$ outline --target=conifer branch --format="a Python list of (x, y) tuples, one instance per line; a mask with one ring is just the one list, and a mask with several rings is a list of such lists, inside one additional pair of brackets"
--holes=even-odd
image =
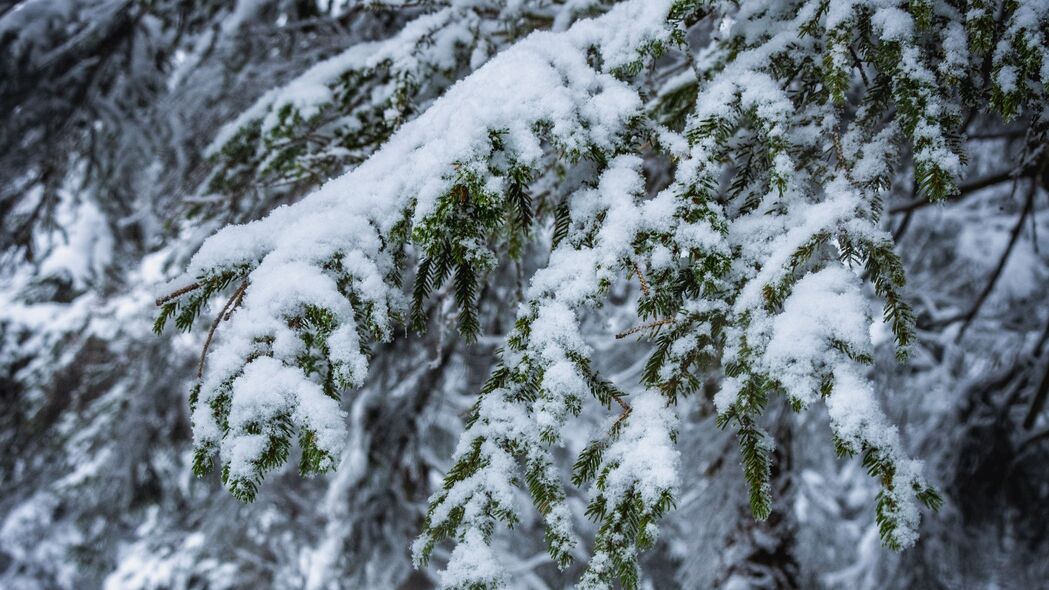
[[(936, 507), (939, 498), (904, 452), (895, 429), (878, 409), (867, 367), (873, 358), (867, 284), (881, 299), (901, 359), (914, 333), (914, 314), (904, 298), (905, 265), (879, 226), (883, 194), (904, 170), (914, 170), (914, 196), (891, 211), (908, 214), (898, 236), (922, 206), (956, 195), (965, 160), (958, 134), (962, 109), (952, 102), (954, 68), (936, 68), (940, 25), (956, 24), (922, 0), (893, 12), (901, 26), (885, 27), (862, 2), (830, 14), (822, 3), (756, 18), (734, 3), (717, 6), (695, 0), (600, 2), (606, 14), (582, 27), (524, 40), (446, 93), (447, 85), (419, 92), (417, 69), (350, 55), (325, 67), (339, 77), (311, 82), (317, 93), (281, 93), (258, 111), (266, 116), (222, 137), (214, 192), (237, 193), (246, 175), (310, 182), (352, 163), (362, 163), (323, 191), (250, 227), (225, 229), (191, 270), (204, 287), (188, 304), (172, 303), (161, 312), (187, 330), (206, 300), (246, 275), (257, 287), (235, 291), (207, 333), (199, 374), (221, 320), (234, 322), (222, 345), (223, 370), (211, 366), (195, 420), (210, 437), (200, 451), (225, 457), (265, 426), (279, 429), (272, 449), (243, 464), (226, 484), (239, 497), (252, 498), (264, 474), (284, 462), (291, 429), (303, 429), (307, 471), (320, 471), (339, 446), (316, 447), (309, 423), (293, 424), (282, 414), (262, 424), (230, 425), (230, 409), (279, 377), (299, 395), (318, 391), (335, 403), (339, 385), (359, 385), (368, 371), (368, 344), (388, 338), (402, 314), (401, 278), (409, 249), (418, 254), (409, 320), (420, 332), (427, 327), (424, 303), (450, 281), (462, 338), (471, 341), (488, 321), (484, 300), (488, 272), (524, 255), (539, 223), (553, 221), (550, 260), (532, 276), (496, 368), (480, 393), (441, 489), (433, 496), (414, 558), (422, 565), (445, 538), (457, 542), (448, 563), (456, 586), (490, 588), (506, 581), (497, 565), (474, 568), (501, 523), (513, 527), (520, 519), (514, 500), (525, 486), (544, 521), (550, 557), (566, 568), (574, 542), (553, 450), (591, 396), (610, 412), (611, 430), (579, 454), (572, 480), (594, 486), (587, 514), (599, 524), (594, 556), (581, 585), (639, 585), (638, 553), (653, 543), (656, 519), (673, 506), (674, 428), (676, 399), (703, 387), (708, 366), (724, 366), (726, 376), (714, 400), (719, 428), (733, 424), (754, 516), (766, 519), (772, 509), (771, 462), (776, 440), (762, 429), (770, 403), (779, 395), (797, 413), (818, 402), (827, 407), (838, 452), (863, 455), (864, 465), (883, 488), (874, 508), (883, 543), (897, 550), (914, 543), (922, 505)], [(616, 340), (652, 330), (656, 345), (644, 365), (644, 391), (628, 397), (594, 370), (580, 319), (625, 268), (639, 277), (638, 318), (645, 323), (614, 335)], [(681, 25), (707, 17), (735, 20), (700, 64), (690, 48), (668, 69), (691, 67), (695, 76), (638, 78), (645, 67), (690, 38)], [(450, 45), (440, 32), (463, 18), (500, 18), (501, 10), (453, 6), (429, 14), (430, 28), (372, 47), (392, 61), (424, 46)], [(338, 121), (407, 120), (430, 96), (441, 96), (403, 128), (347, 132)], [(665, 451), (663, 475), (645, 472), (634, 453), (639, 443)], [(674, 162), (661, 189), (642, 172), (652, 151)], [(1007, 117), (1033, 100), (1027, 93), (998, 88), (997, 109)], [(613, 89), (607, 110), (564, 109), (565, 105), (591, 103)], [(996, 185), (1001, 174), (961, 184), (962, 193)], [(623, 48), (621, 27), (644, 27), (635, 46)], [(324, 222), (334, 214), (355, 223), (352, 232)], [(260, 310), (280, 316), (270, 323), (246, 324)], [(815, 40), (784, 51), (782, 40), (793, 36)], [(668, 86), (647, 106), (651, 79)], [(336, 155), (326, 151), (343, 138), (354, 145)], [(530, 86), (517, 85), (515, 68), (528, 70)], [(304, 287), (282, 283), (285, 276), (302, 277)], [(548, 199), (529, 194), (553, 183)], [(377, 101), (361, 90), (384, 87)], [(232, 314), (242, 301), (252, 314)]]

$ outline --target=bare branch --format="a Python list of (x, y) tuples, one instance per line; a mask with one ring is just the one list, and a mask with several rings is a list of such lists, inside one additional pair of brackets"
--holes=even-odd
[(226, 303), (222, 309), (216, 316), (208, 332), (202, 349), (197, 372), (197, 380), (201, 379), (203, 376), (207, 354), (215, 333), (220, 322), (224, 320), (229, 320), (234, 310), (239, 303), (250, 281), (246, 278)]
[(959, 319), (963, 320), (963, 324), (955, 341), (960, 341), (990, 294), (993, 290), (1002, 272), (1021, 233), (1027, 217), (1033, 209), (1034, 198), (1037, 192), (1037, 185), (1032, 179), (1023, 208), (1013, 229), (1007, 246), (986, 285), (969, 311), (962, 316), (951, 319), (944, 323), (950, 323)]

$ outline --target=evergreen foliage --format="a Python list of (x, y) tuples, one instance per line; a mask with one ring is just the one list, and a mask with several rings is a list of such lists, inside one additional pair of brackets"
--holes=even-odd
[[(218, 232), (185, 240), (196, 253), (161, 293), (153, 328), (201, 334), (203, 345), (183, 373), (196, 373), (189, 400), (193, 433), (192, 473), (215, 476), (239, 502), (251, 502), (265, 493), (267, 479), (293, 461), (302, 475), (349, 472), (352, 480), (381, 453), (397, 455), (389, 469), (418, 490), (432, 489), (412, 555), (417, 569), (436, 561), (443, 588), (497, 588), (512, 584), (497, 539), (538, 525), (550, 561), (585, 588), (641, 588), (645, 552), (657, 547), (666, 516), (689, 501), (695, 424), (684, 413), (700, 407), (732, 439), (754, 527), (783, 527), (792, 434), (802, 419), (829, 422), (823, 448), (844, 461), (853, 457), (879, 489), (869, 510), (882, 545), (897, 552), (915, 545), (922, 511), (945, 503), (879, 403), (879, 388), (896, 377), (883, 374), (877, 333), (884, 332), (897, 363), (930, 363), (921, 343), (931, 329), (958, 324), (958, 339), (973, 322), (1026, 223), (1037, 228), (1034, 200), (1047, 182), (1049, 4), (1043, 1), (747, 0), (432, 1), (411, 4), (381, 0), (345, 3), (345, 15), (367, 14), (385, 33), (305, 59), (312, 67), (260, 98), (190, 157), (178, 156), (197, 195), (179, 206), (189, 221), (166, 224), (165, 235)], [(1021, 162), (1001, 177), (1027, 192), (1002, 262), (970, 311), (937, 318), (908, 284), (908, 252), (897, 244), (916, 209), (955, 202), (1002, 179), (971, 180), (973, 126), (1006, 127), (1025, 124)], [(418, 391), (401, 429), (423, 429), (421, 411), (447, 359), (459, 353), (452, 340), (481, 347), (501, 339), (439, 483), (408, 463), (407, 434), (390, 435), (389, 450), (375, 451), (375, 397), (401, 388), (401, 374)], [(55, 180), (74, 174), (103, 194), (110, 175), (92, 165), (57, 172), (34, 160), (5, 154), (0, 166), (29, 171), (0, 193), (4, 252), (32, 259), (60, 193)], [(175, 47), (183, 29), (199, 37), (191, 63), (218, 47), (201, 21), (180, 23), (166, 3), (133, 3), (133, 17), (114, 17), (100, 32), (119, 36), (144, 19)], [(631, 322), (614, 339), (641, 359), (633, 382), (612, 374), (602, 348), (585, 336), (588, 321), (614, 307)], [(887, 198), (903, 181), (911, 186), (905, 222), (887, 232)], [(81, 148), (110, 119), (85, 115), (62, 142)], [(7, 350), (26, 338), (0, 320), (0, 367), (22, 366)], [(1047, 336), (1042, 336), (1009, 403), (1043, 382), (1032, 377)], [(204, 23), (247, 16), (204, 3), (191, 9)], [(142, 87), (157, 93), (183, 73), (150, 74)], [(4, 138), (39, 114), (19, 110)], [(414, 342), (430, 360), (396, 358)], [(368, 535), (331, 526), (326, 539)], [(1027, 421), (1033, 423), (1042, 408), (1032, 400)], [(60, 333), (40, 346), (59, 350)], [(392, 378), (365, 395), (370, 380)], [(263, 218), (239, 224), (284, 201)], [(13, 195), (36, 195), (15, 207)], [(18, 55), (35, 54), (22, 39)]]
[[(993, 51), (989, 84), (975, 89), (992, 21), (980, 20), (979, 10), (935, 9), (930, 2), (748, 2), (740, 5), (681, 0), (673, 2), (627, 2), (561, 33), (523, 40), (454, 89), (391, 141), (421, 142), (467, 102), (504, 99), (481, 85), (540, 55), (559, 73), (571, 99), (601, 102), (603, 85), (619, 93), (602, 112), (572, 118), (527, 102), (455, 116), (479, 119), (435, 157), (412, 155), (391, 164), (382, 152), (305, 203), (269, 219), (307, 218), (342, 199), (386, 197), (392, 202), (369, 209), (354, 205), (343, 210), (368, 219), (374, 249), (349, 251), (326, 226), (300, 236), (324, 251), (260, 244), (251, 227), (225, 231), (207, 243), (190, 268), (201, 275), (196, 295), (165, 305), (157, 327), (171, 314), (184, 329), (206, 298), (236, 275), (249, 277), (244, 314), (281, 303), (280, 323), (322, 356), (220, 342), (222, 349), (252, 351), (219, 378), (204, 379), (212, 415), (198, 418), (198, 453), (210, 454), (223, 443), (224, 479), (235, 495), (249, 500), (263, 475), (287, 457), (289, 415), (272, 414), (262, 448), (230, 444), (229, 402), (261, 395), (241, 382), (262, 356), (278, 359), (283, 373), (315, 374), (317, 359), (338, 376), (339, 389), (359, 384), (365, 361), (357, 352), (333, 360), (331, 350), (364, 345), (389, 338), (401, 309), (389, 281), (405, 248), (418, 253), (409, 323), (419, 330), (427, 323), (422, 307), (434, 291), (449, 281), (463, 338), (479, 336), (478, 289), (501, 255), (518, 256), (535, 223), (554, 209), (554, 246), (548, 265), (535, 274), (496, 370), (482, 392), (441, 491), (435, 493), (415, 555), (424, 564), (443, 537), (459, 542), (448, 567), (447, 586), (488, 588), (503, 579), (484, 558), (498, 521), (512, 527), (520, 518), (511, 487), (521, 480), (546, 522), (550, 557), (564, 568), (575, 543), (551, 449), (588, 398), (622, 412), (576, 461), (573, 484), (593, 486), (587, 514), (600, 525), (584, 587), (638, 586), (637, 554), (652, 543), (654, 523), (672, 507), (676, 479), (646, 472), (613, 450), (626, 443), (673, 448), (673, 405), (698, 385), (697, 372), (721, 365), (726, 375), (716, 399), (719, 428), (735, 428), (754, 517), (769, 517), (772, 440), (760, 424), (769, 402), (782, 397), (795, 412), (826, 399), (839, 454), (863, 454), (865, 468), (883, 487), (875, 508), (883, 543), (898, 550), (914, 543), (918, 504), (937, 509), (940, 501), (877, 408), (862, 368), (871, 363), (868, 317), (858, 271), (881, 300), (902, 361), (914, 337), (914, 315), (906, 300), (904, 271), (890, 236), (878, 227), (884, 191), (895, 174), (899, 151), (909, 151), (917, 195), (933, 203), (955, 197), (966, 158), (958, 138), (964, 111), (994, 109), (1003, 119), (1044, 104), (1041, 43), (1046, 13), (1036, 7), (1005, 4), (1005, 33)], [(413, 87), (397, 65), (368, 55), (391, 81), (389, 95), (356, 112), (349, 97), (374, 70), (348, 66), (327, 91), (334, 99), (305, 109), (272, 98), (259, 103), (271, 113), (263, 124), (252, 114), (219, 149), (223, 168), (281, 174), (303, 154), (274, 148), (287, 138), (307, 136), (328, 110), (367, 126), (378, 137), (346, 136), (376, 144), (390, 134), (366, 122), (381, 110), (386, 121)], [(634, 272), (645, 290), (637, 304), (638, 320), (657, 320), (637, 331), (657, 340), (642, 383), (664, 400), (643, 414), (591, 368), (588, 347), (578, 339), (578, 313), (600, 301), (615, 275)], [(689, 69), (646, 108), (637, 93), (647, 81), (641, 74), (654, 58), (684, 48), (688, 27), (703, 21), (730, 23), (699, 62), (687, 53)], [(296, 312), (255, 282), (286, 280), (266, 264), (285, 259), (283, 272), (320, 272), (316, 281), (334, 279), (351, 306), (319, 303), (337, 294), (299, 292)], [(550, 167), (581, 179), (580, 188), (554, 207), (531, 202), (527, 186)], [(651, 151), (675, 160), (674, 178), (668, 187), (646, 201), (638, 156)], [(355, 270), (331, 270), (330, 260), (353, 257), (380, 281), (351, 290)], [(336, 446), (304, 448), (303, 470), (327, 466)], [(438, 173), (409, 187), (376, 178), (402, 170), (410, 174)], [(249, 479), (228, 479), (230, 462), (247, 451), (252, 466)], [(285, 338), (283, 327), (253, 332), (254, 341)], [(326, 318), (318, 332), (302, 313)], [(315, 428), (306, 421), (298, 426), (312, 442)], [(220, 172), (210, 186), (221, 190), (228, 172)], [(262, 425), (251, 420), (245, 432), (256, 437)], [(553, 56), (538, 44), (549, 43), (563, 52)], [(576, 95), (577, 85), (599, 87)], [(459, 44), (461, 55), (478, 41)], [(398, 37), (387, 45), (413, 45)], [(263, 146), (252, 155), (245, 142)]]

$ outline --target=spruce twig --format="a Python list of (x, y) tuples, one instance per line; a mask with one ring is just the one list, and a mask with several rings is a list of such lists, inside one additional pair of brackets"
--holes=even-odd
[(667, 318), (665, 319), (656, 321), (634, 327), (615, 335), (615, 339), (622, 339), (633, 334), (640, 332), (647, 329), (660, 327), (666, 325), (674, 323), (674, 318)]
[(197, 377), (198, 380), (202, 379), (206, 361), (207, 354), (220, 321), (229, 320), (234, 310), (239, 303), (249, 283), (249, 279), (245, 279), (216, 316), (210, 327), (203, 346), (198, 364)]
[(223, 317), (223, 321), (229, 321), (231, 318), (233, 313), (239, 305), (248, 286), (249, 280), (246, 278), (231, 298), (224, 309), (225, 313)]
[(200, 288), (201, 286), (198, 282), (194, 282), (186, 286), (176, 290), (164, 296), (158, 297), (155, 301), (156, 306), (162, 306), (167, 303), (182, 296)]
[(621, 395), (613, 394), (612, 398), (621, 408), (620, 414), (610, 428), (609, 433), (617, 433), (624, 422), (628, 419), (632, 412), (632, 406), (623, 399)]
[(639, 280), (642, 291), (644, 296), (650, 296), (650, 288), (645, 276), (644, 275), (636, 262), (632, 261), (633, 269)]

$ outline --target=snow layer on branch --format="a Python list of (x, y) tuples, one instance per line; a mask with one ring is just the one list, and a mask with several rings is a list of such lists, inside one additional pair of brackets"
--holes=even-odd
[(836, 435), (855, 449), (861, 449), (865, 443), (874, 448), (881, 459), (893, 464), (891, 480), (882, 493), (890, 499), (887, 510), (894, 523), (891, 539), (901, 548), (911, 547), (917, 540), (921, 515), (920, 510), (921, 503), (917, 495), (918, 489), (926, 487), (922, 462), (908, 458), (904, 452), (897, 428), (890, 423), (877, 403), (870, 382), (856, 371), (854, 367), (839, 365), (834, 372), (834, 392), (826, 401), (832, 427)]
[[(548, 139), (569, 152), (612, 151), (625, 127), (643, 106), (637, 91), (607, 72), (635, 61), (648, 43), (665, 40), (669, 0), (623, 3), (599, 19), (580, 22), (564, 33), (536, 33), (503, 53), (449, 91), (357, 169), (333, 181), (294, 206), (279, 208), (263, 220), (222, 230), (202, 245), (187, 272), (202, 278), (229, 271), (248, 275), (242, 305), (213, 348), (194, 419), (197, 443), (206, 446), (219, 444), (232, 479), (255, 479), (273, 429), (289, 418), (315, 436), (318, 448), (334, 456), (340, 445), (337, 410), (306, 375), (292, 368), (306, 349), (295, 325), (298, 317), (317, 307), (330, 314), (337, 328), (327, 336), (333, 359), (350, 383), (359, 383), (367, 367), (357, 347), (362, 339), (345, 287), (380, 311), (372, 319), (385, 333), (390, 309), (398, 299), (383, 279), (394, 267), (382, 244), (396, 224), (407, 218), (417, 224), (428, 217), (438, 199), (450, 190), (461, 167), (482, 169), (495, 132), (509, 157), (527, 168), (539, 162)], [(540, 433), (563, 419), (566, 408), (547, 395), (534, 409), (554, 420), (526, 420), (504, 391), (494, 391), (480, 404), (478, 426), (466, 435), (460, 453), (469, 453), (478, 439), (485, 465), (450, 489), (429, 516), (437, 527), (458, 507), (465, 531), (479, 534), (494, 505), (512, 514), (514, 460), (501, 441), (531, 441), (537, 450)], [(561, 399), (575, 397), (584, 381), (565, 360), (584, 346), (561, 329), (563, 316), (601, 285), (596, 280), (567, 295), (569, 300), (544, 308), (536, 319), (535, 343), (541, 345), (540, 357), (552, 366), (543, 384)], [(612, 166), (598, 189), (608, 201), (605, 206), (618, 221), (602, 231), (603, 251), (590, 253), (589, 267), (612, 267), (629, 243), (630, 227), (638, 218), (633, 196), (643, 188), (637, 158)], [(288, 88), (265, 97), (247, 120), (268, 109), (273, 114), (289, 104), (308, 116), (316, 106), (331, 99), (329, 80), (357, 59), (380, 59), (360, 48), (316, 68)], [(490, 568), (463, 560), (483, 555), (464, 545), (453, 558), (449, 575), (468, 571), (474, 581), (492, 580)], [(567, 527), (566, 510), (552, 510), (547, 522), (556, 527)], [(227, 435), (220, 426), (222, 403), (230, 403)], [(600, 54), (604, 70), (596, 70), (587, 59), (591, 50)], [(529, 453), (540, 466), (546, 457)]]
[(642, 160), (634, 156), (620, 156), (611, 161), (595, 189), (583, 189), (573, 197), (573, 210), (583, 201), (587, 202), (585, 209), (591, 216), (604, 213), (604, 222), (598, 231), (594, 247), (576, 248), (566, 244), (553, 252), (547, 267), (536, 272), (526, 293), (531, 305), (523, 306), (525, 319), (535, 310), (525, 350), (544, 367), (543, 394), (534, 406), (535, 420), (546, 427), (547, 434), (560, 437), (560, 428), (568, 417), (568, 408), (588, 394), (585, 379), (574, 362), (568, 360), (574, 355), (589, 357), (591, 348), (582, 340), (579, 312), (583, 305), (600, 293), (603, 282), (612, 280), (629, 252), (634, 235), (646, 224), (639, 196), (645, 188), (641, 174)]
[(605, 454), (605, 463), (613, 467), (608, 471), (603, 493), (609, 506), (616, 506), (632, 492), (638, 493), (646, 506), (656, 505), (663, 494), (674, 491), (678, 484), (678, 469), (680, 454), (671, 438), (677, 424), (677, 417), (673, 407), (668, 406), (666, 397), (654, 390), (646, 390), (631, 399), (631, 412), (618, 439), (610, 445)]
[(266, 93), (235, 119), (221, 128), (205, 152), (213, 156), (243, 128), (261, 120), (262, 131), (266, 132), (277, 126), (281, 112), (286, 108), (292, 108), (305, 120), (318, 113), (322, 106), (335, 100), (334, 88), (340, 77), (348, 72), (372, 70), (387, 62), (394, 71), (411, 72), (419, 58), (413, 53), (419, 44), (435, 35), (439, 35), (438, 42), (434, 43), (429, 57), (437, 65), (454, 67), (456, 42), (466, 42), (470, 36), (469, 21), (452, 9), (448, 8), (417, 18), (404, 27), (398, 34), (388, 40), (357, 44), (340, 54), (318, 63), (287, 84)]
[(447, 92), (431, 108), (397, 132), (382, 149), (356, 169), (328, 183), (296, 205), (278, 209), (261, 221), (225, 228), (207, 241), (189, 265), (188, 274), (195, 275), (210, 269), (254, 265), (270, 252), (295, 247), (310, 251), (310, 242), (291, 243), (287, 236), (318, 232), (331, 235), (346, 217), (363, 216), (375, 224), (384, 236), (401, 219), (403, 210), (413, 208), (412, 220), (419, 221), (429, 214), (438, 197), (452, 187), (455, 165), (477, 161), (488, 150), (490, 132), (505, 130), (504, 142), (522, 164), (535, 164), (543, 152), (535, 124), (542, 123), (550, 126), (550, 135), (567, 149), (583, 150), (591, 145), (610, 150), (627, 121), (641, 109), (641, 99), (629, 85), (606, 73), (594, 70), (587, 62), (586, 50), (595, 46), (610, 69), (638, 59), (638, 45), (667, 38), (665, 20), (670, 0), (623, 3), (598, 19), (581, 21), (564, 33), (536, 32), (501, 54)]
[(75, 288), (80, 289), (99, 279), (105, 267), (111, 262), (116, 244), (101, 209), (91, 200), (78, 200), (73, 193), (63, 190), (59, 194), (60, 200), (55, 212), (56, 224), (62, 227), (63, 231), (46, 232), (44, 236), (37, 236), (38, 250), (45, 253), (40, 262), (40, 274), (68, 277)]
[[(591, 349), (582, 338), (579, 313), (627, 264), (637, 232), (671, 230), (673, 209), (666, 204), (667, 195), (644, 202), (643, 160), (635, 156), (619, 156), (610, 161), (594, 188), (582, 188), (570, 198), (572, 222), (593, 239), (567, 239), (552, 253), (548, 266), (535, 272), (518, 320), (527, 324), (520, 345), (507, 347), (502, 354), (505, 369), (526, 379), (538, 371), (542, 376), (538, 394), (533, 401), (522, 400), (514, 377), (506, 388), (498, 388), (481, 399), (474, 424), (461, 436), (455, 461), (481, 462), (473, 474), (450, 482), (432, 498), (429, 529), (439, 527), (454, 510), (462, 508), (468, 516), (474, 514), (473, 506), (490, 504), (514, 511), (510, 483), (515, 477), (514, 466), (503, 448), (519, 449), (530, 469), (551, 463), (549, 446), (561, 440), (565, 425), (591, 390), (579, 359), (588, 359)], [(676, 485), (678, 453), (670, 440), (676, 417), (659, 392), (646, 391), (616, 420), (621, 430), (611, 440), (601, 462), (608, 469), (600, 491), (612, 511), (631, 494), (638, 494), (646, 512), (655, 510)], [(574, 542), (569, 513), (562, 494), (553, 498), (545, 517), (554, 553), (565, 552)], [(487, 563), (472, 569), (461, 567), (466, 541), (460, 541), (442, 583), (455, 588), (484, 581), (473, 573), (490, 571)], [(492, 508), (485, 514), (465, 517), (456, 534), (460, 539), (490, 527)], [(540, 467), (539, 480), (559, 488), (558, 475)], [(424, 555), (433, 538), (426, 533), (415, 546), (416, 555)]]
[[(440, 572), (439, 579), (441, 588), (479, 587), (488, 588), (501, 587), (505, 582), (505, 575), (491, 547), (485, 541), (480, 531), (476, 529), (469, 529), (464, 535), (462, 540), (453, 550), (446, 569)], [(469, 587), (468, 584), (477, 584)]]
[[(305, 349), (293, 319), (317, 307), (332, 315), (336, 328), (327, 338), (338, 378), (352, 385), (359, 385), (368, 367), (358, 347), (364, 337), (338, 281), (350, 276), (352, 292), (373, 306), (373, 320), (382, 334), (388, 334), (388, 311), (398, 306), (399, 296), (383, 279), (394, 267), (382, 241), (406, 215), (415, 223), (427, 218), (437, 200), (452, 187), (458, 167), (481, 161), (490, 153), (492, 132), (497, 132), (512, 157), (525, 166), (535, 165), (543, 155), (540, 124), (548, 136), (565, 149), (583, 152), (593, 146), (610, 152), (627, 123), (641, 109), (641, 99), (629, 85), (589, 65), (587, 52), (596, 48), (610, 69), (637, 59), (641, 44), (666, 38), (665, 19), (670, 2), (623, 3), (599, 19), (580, 22), (565, 33), (534, 33), (452, 88), (427, 111), (395, 134), (385, 146), (354, 171), (330, 182), (294, 206), (278, 208), (263, 220), (223, 229), (203, 244), (188, 266), (191, 275), (250, 270), (242, 305), (212, 351), (194, 418), (197, 445), (219, 444), (221, 411), (212, 407), (227, 391), (236, 406), (258, 409), (260, 418), (272, 409), (257, 407), (251, 399), (266, 382), (238, 377), (248, 359), (263, 353), (293, 367)], [(255, 437), (238, 435), (222, 444), (224, 458), (258, 457), (261, 450)], [(629, 198), (628, 191), (643, 185), (609, 175), (603, 188), (613, 200)], [(335, 65), (314, 70), (303, 85), (338, 69)], [(621, 246), (619, 234), (606, 236), (603, 241)], [(344, 267), (337, 274), (327, 267), (334, 259)], [(301, 402), (305, 385), (292, 386)], [(557, 386), (571, 386), (572, 378)]]
[[(855, 351), (866, 351), (870, 346), (869, 328), (870, 324), (869, 302), (862, 292), (859, 278), (852, 272), (840, 267), (830, 267), (802, 278), (784, 304), (782, 313), (773, 318), (771, 340), (765, 350), (763, 361), (770, 375), (774, 375), (792, 398), (807, 406), (818, 398), (820, 385), (818, 379), (824, 364), (842, 355), (832, 344), (840, 343)], [(847, 363), (852, 360), (841, 358)]]
[(622, 260), (631, 250), (631, 242), (638, 231), (644, 227), (654, 229), (668, 223), (665, 214), (646, 215), (653, 210), (649, 203), (639, 203), (637, 198), (644, 190), (644, 180), (640, 173), (643, 161), (635, 156), (620, 156), (611, 161), (607, 170), (603, 172), (597, 188), (580, 190), (571, 198), (571, 213), (575, 224), (587, 224), (603, 213), (606, 219), (598, 230), (596, 242), (592, 248), (563, 247), (554, 251), (546, 268), (536, 271), (525, 297), (536, 300), (546, 296), (572, 306), (580, 305), (599, 291), (601, 279), (610, 279)]
[(789, 272), (791, 259), (798, 250), (816, 236), (824, 232), (834, 232), (847, 224), (862, 230), (865, 235), (873, 235), (871, 228), (855, 223), (857, 209), (863, 205), (862, 195), (842, 177), (836, 177), (825, 188), (826, 198), (821, 202), (807, 202), (798, 196), (786, 215), (769, 215), (765, 212), (758, 211), (739, 218), (733, 221), (729, 234), (731, 242), (739, 247), (744, 261), (755, 263), (760, 268), (743, 288), (735, 304), (737, 312), (760, 307), (762, 303), (762, 289), (782, 279)]
[[(906, 139), (913, 147), (916, 175), (935, 199), (948, 195), (964, 169), (943, 128), (958, 110), (941, 97), (929, 56), (917, 39), (922, 34), (909, 6), (893, 0), (787, 3), (757, 0), (743, 5), (723, 27), (743, 48), (730, 50), (723, 69), (699, 87), (696, 110), (690, 123), (691, 155), (694, 177), (716, 187), (728, 173), (734, 174), (733, 196), (726, 208), (729, 217), (727, 239), (734, 251), (729, 278), (734, 288), (725, 301), (732, 306), (722, 361), (742, 373), (725, 379), (713, 401), (724, 418), (739, 418), (742, 429), (766, 403), (764, 394), (781, 387), (795, 406), (807, 406), (827, 393), (836, 437), (854, 453), (863, 453), (885, 486), (877, 515), (888, 544), (902, 547), (912, 543), (920, 503), (936, 503), (916, 467), (903, 453), (896, 433), (878, 409), (862, 365), (871, 357), (870, 309), (859, 278), (838, 259), (867, 264), (876, 292), (885, 297), (899, 343), (907, 340), (909, 307), (899, 305), (902, 280), (895, 274), (892, 238), (877, 227), (881, 191), (891, 180), (896, 143)], [(798, 101), (771, 63), (809, 54), (843, 70), (844, 90), (848, 90), (851, 62), (833, 40), (825, 46), (805, 31), (811, 27), (835, 29), (847, 40), (858, 19), (867, 18), (887, 51), (898, 51), (899, 58), (889, 75), (898, 120), (870, 128), (862, 117), (845, 122), (834, 105), (834, 90), (829, 101)], [(757, 176), (724, 167), (716, 155), (727, 134), (729, 142), (754, 140), (770, 165)], [(956, 27), (942, 32), (947, 61), (956, 60), (967, 44), (964, 31)], [(755, 468), (757, 475), (747, 480), (759, 505), (768, 505), (768, 478)], [(806, 163), (806, 151), (832, 154), (837, 164), (824, 170)], [(748, 443), (753, 466), (768, 465), (768, 448)]]

